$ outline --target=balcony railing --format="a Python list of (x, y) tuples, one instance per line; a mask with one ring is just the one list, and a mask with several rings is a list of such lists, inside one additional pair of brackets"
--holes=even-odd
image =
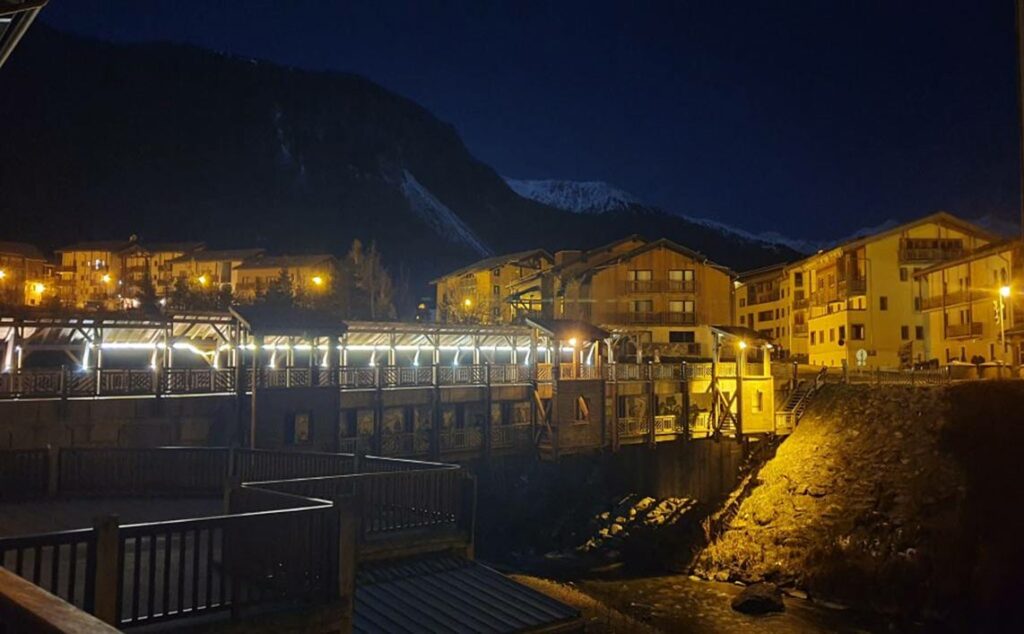
[(921, 304), (922, 310), (928, 310), (965, 303), (988, 299), (995, 299), (994, 294), (985, 292), (977, 289), (965, 289), (952, 292), (948, 292), (944, 295), (931, 296), (922, 298)]
[(799, 323), (797, 324), (793, 324), (792, 329), (793, 334), (797, 336), (806, 336), (808, 333), (808, 325), (805, 323)]
[(696, 292), (696, 280), (631, 280), (625, 282), (623, 286), (623, 291), (630, 294), (641, 293), (692, 293)]
[(961, 258), (967, 254), (967, 250), (961, 247), (913, 248), (901, 247), (899, 251), (899, 259), (901, 263), (910, 262), (943, 261)]
[(779, 290), (774, 290), (772, 291), (747, 295), (747, 305), (750, 306), (772, 302), (780, 299), (781, 295)]
[(630, 324), (658, 324), (681, 325), (695, 325), (697, 321), (695, 312), (661, 311), (663, 312), (638, 312), (630, 311), (616, 314), (612, 316), (613, 323)]
[(978, 337), (982, 335), (983, 328), (981, 322), (975, 322), (964, 324), (951, 324), (946, 326), (945, 331), (946, 338), (954, 339), (955, 338), (963, 338)]

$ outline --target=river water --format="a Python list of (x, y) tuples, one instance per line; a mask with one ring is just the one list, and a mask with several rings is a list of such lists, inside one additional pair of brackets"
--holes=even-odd
[(851, 633), (892, 631), (891, 627), (883, 619), (846, 610), (828, 607), (805, 599), (785, 597), (786, 612), (761, 616), (750, 616), (731, 610), (731, 599), (743, 589), (735, 584), (701, 581), (680, 574), (650, 577), (575, 581), (575, 585), (598, 600), (663, 632), (738, 633), (748, 632), (762, 634), (828, 632)]

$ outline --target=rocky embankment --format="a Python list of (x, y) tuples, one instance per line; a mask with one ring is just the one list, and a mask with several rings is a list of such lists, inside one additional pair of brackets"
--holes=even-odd
[(957, 386), (928, 388), (859, 386), (828, 386), (820, 393), (794, 433), (757, 474), (758, 482), (720, 534), (698, 558), (694, 572), (709, 579), (751, 582), (770, 581), (806, 592), (812, 596), (917, 620), (1001, 624), (1014, 617), (1008, 588), (1022, 561), (1020, 541), (1020, 480), (1016, 460), (1024, 435), (1024, 382), (976, 382)]

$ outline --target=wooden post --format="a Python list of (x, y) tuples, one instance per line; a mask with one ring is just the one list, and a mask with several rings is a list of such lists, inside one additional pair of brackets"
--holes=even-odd
[(654, 367), (650, 362), (648, 365), (649, 370), (646, 377), (647, 397), (648, 406), (647, 409), (648, 435), (648, 442), (652, 448), (656, 443), (655, 415), (656, 403), (656, 394), (654, 374)]
[(490, 372), (491, 368), (490, 363), (484, 363), (483, 368), (484, 377), (485, 403), (485, 409), (484, 427), (482, 441), (482, 453), (485, 458), (489, 457), (493, 441), (492, 436), (493, 431), (492, 408), (492, 393)]
[(358, 558), (357, 560), (358, 538), (361, 522), (361, 505), (357, 496), (351, 495), (343, 498), (336, 502), (338, 509), (338, 552), (337, 571), (338, 597), (342, 605), (343, 612), (342, 621), (339, 628), (340, 632), (351, 632), (353, 615), (355, 586)]
[(373, 405), (374, 416), (373, 423), (373, 434), (372, 447), (375, 455), (380, 455), (382, 446), (383, 428), (383, 413), (382, 376), (380, 364), (374, 364), (374, 383), (375, 387)]
[(250, 415), (249, 442), (249, 446), (252, 450), (257, 448), (256, 440), (257, 420), (257, 396), (258, 390), (261, 380), (261, 368), (260, 357), (264, 342), (264, 336), (254, 336), (255, 347), (253, 351), (252, 362), (251, 408)]
[(430, 444), (430, 453), (432, 460), (439, 460), (441, 449), (442, 406), (441, 391), (439, 381), (439, 352), (435, 346), (431, 368), (432, 392), (432, 418)]
[(93, 523), (95, 535), (95, 552), (96, 560), (94, 586), (94, 612), (96, 617), (113, 626), (117, 626), (119, 621), (118, 590), (118, 582), (121, 563), (119, 557), (119, 520), (116, 515), (97, 517)]
[(742, 429), (743, 425), (744, 402), (743, 395), (743, 376), (745, 373), (746, 366), (747, 348), (738, 349), (736, 356), (736, 392), (735, 396), (736, 404), (736, 414), (735, 418), (736, 424), (736, 437), (737, 441), (742, 442), (743, 438), (743, 433)]
[(47, 445), (48, 455), (48, 496), (55, 497), (59, 491), (59, 478), (60, 470), (59, 465), (60, 449), (52, 445)]
[(465, 553), (465, 557), (470, 560), (475, 559), (475, 535), (476, 515), (477, 481), (475, 475), (467, 473), (462, 480), (460, 493), (462, 501), (463, 517), (463, 526), (467, 533), (467, 543)]

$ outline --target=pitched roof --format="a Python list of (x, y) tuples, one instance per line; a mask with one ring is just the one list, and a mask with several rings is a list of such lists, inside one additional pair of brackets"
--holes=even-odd
[(740, 282), (748, 282), (755, 279), (759, 279), (763, 277), (772, 277), (784, 272), (789, 265), (785, 262), (777, 263), (738, 273), (736, 278)]
[(140, 243), (143, 249), (152, 252), (176, 252), (187, 253), (205, 248), (205, 243), (193, 241), (188, 242), (174, 242)]
[(479, 563), (453, 557), (434, 556), (362, 566), (357, 577), (353, 615), (353, 633), (400, 632), (408, 634), (442, 632), (485, 632), (498, 634), (516, 632), (561, 631), (575, 624), (581, 628), (579, 611), (513, 580)]
[(46, 260), (46, 258), (40, 249), (34, 245), (27, 243), (8, 241), (0, 241), (0, 254), (7, 255), (14, 255), (28, 259), (41, 260)]
[[(894, 234), (900, 233), (917, 226), (929, 223), (936, 223), (954, 227), (966, 232), (978, 235), (991, 241), (1003, 240), (1002, 237), (978, 225), (962, 219), (948, 212), (940, 211), (895, 226), (869, 235), (856, 236), (822, 251), (826, 253), (837, 249), (847, 249), (863, 245)], [(816, 254), (809, 256), (806, 260), (812, 259)]]
[(543, 249), (534, 249), (523, 251), (499, 255), (477, 261), (468, 265), (450, 272), (430, 282), (434, 285), (442, 279), (448, 277), (460, 276), (471, 271), (494, 268), (494, 267), (527, 259), (540, 256), (545, 258), (550, 261), (553, 259), (550, 253)]
[(59, 253), (64, 252), (84, 251), (101, 252), (119, 252), (135, 243), (128, 240), (109, 240), (105, 241), (81, 241), (55, 250)]
[[(631, 250), (621, 252), (609, 251), (600, 253), (595, 257), (590, 255), (595, 251), (587, 251), (582, 258), (569, 263), (560, 268), (559, 272), (562, 277), (568, 279), (577, 278), (609, 265), (628, 260), (643, 253), (659, 248), (665, 248), (682, 254), (704, 264), (718, 269), (731, 276), (735, 276), (734, 272), (727, 267), (714, 263), (702, 254), (666, 238), (662, 238), (657, 240), (645, 243)], [(642, 239), (632, 235), (630, 239)], [(602, 248), (606, 249), (612, 245)]]
[(197, 262), (247, 260), (265, 253), (265, 249), (255, 248), (250, 249), (220, 250), (202, 250), (184, 254), (172, 260), (174, 262), (196, 261)]
[(292, 307), (283, 307), (257, 304), (233, 306), (228, 310), (251, 332), (258, 335), (311, 337), (316, 336), (343, 335), (348, 329), (347, 325), (336, 317), (319, 311)]
[(609, 332), (588, 322), (576, 320), (537, 318), (526, 318), (526, 323), (543, 331), (556, 340), (566, 341), (572, 338), (576, 338), (586, 341), (596, 341), (605, 339), (611, 336)]
[(312, 254), (310, 255), (294, 255), (264, 256), (260, 258), (242, 263), (235, 269), (240, 270), (245, 270), (275, 268), (275, 269), (313, 266), (329, 260), (334, 261), (334, 256), (327, 254)]

